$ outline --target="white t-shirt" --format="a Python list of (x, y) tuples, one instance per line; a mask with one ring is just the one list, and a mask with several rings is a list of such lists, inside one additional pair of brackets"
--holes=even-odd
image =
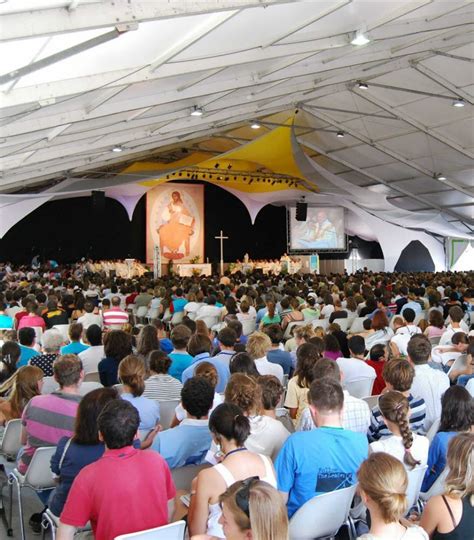
[(103, 324), (102, 317), (101, 315), (92, 313), (85, 313), (85, 314), (78, 318), (77, 322), (81, 324), (85, 330), (90, 326), (94, 324), (99, 326), (101, 329)]
[(283, 377), (284, 373), (281, 365), (269, 362), (266, 357), (255, 360), (255, 364), (256, 368), (260, 375), (273, 375), (277, 377), (282, 384), (283, 382)]
[(274, 461), (284, 443), (290, 434), (280, 421), (267, 416), (256, 416), (254, 417), (249, 417), (251, 432), (245, 443), (245, 447), (250, 451), (268, 456)]
[(343, 373), (343, 382), (346, 384), (368, 378), (376, 379), (376, 371), (362, 360), (354, 358), (346, 358), (340, 357), (336, 361), (340, 369)]
[(320, 314), (325, 318), (329, 318), (332, 313), (333, 313), (335, 309), (333, 305), (332, 304), (328, 304), (323, 307)]
[[(405, 449), (403, 445), (403, 440), (401, 436), (392, 435), (392, 436), (373, 442), (369, 445), (369, 453), (378, 452), (384, 452), (391, 455), (399, 460), (403, 463), (405, 453)], [(413, 433), (413, 443), (410, 449), (411, 454), (416, 461), (419, 461), (421, 466), (427, 465), (429, 446), (429, 441), (427, 437)]]
[(103, 344), (98, 346), (92, 346), (87, 349), (83, 351), (78, 355), (82, 363), (84, 372), (85, 374), (98, 371), (98, 363), (105, 357), (104, 348)]

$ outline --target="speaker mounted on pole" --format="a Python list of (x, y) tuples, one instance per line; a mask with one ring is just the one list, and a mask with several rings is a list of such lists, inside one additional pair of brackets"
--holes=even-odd
[(296, 205), (296, 221), (305, 222), (307, 219), (307, 208), (308, 206), (306, 202), (297, 202)]

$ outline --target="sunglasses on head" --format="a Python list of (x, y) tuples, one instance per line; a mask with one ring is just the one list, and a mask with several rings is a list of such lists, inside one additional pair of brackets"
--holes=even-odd
[(249, 498), (250, 490), (251, 486), (260, 480), (258, 476), (254, 476), (246, 479), (242, 481), (242, 485), (240, 490), (236, 493), (235, 497), (236, 503), (240, 510), (245, 513), (250, 520), (249, 502)]

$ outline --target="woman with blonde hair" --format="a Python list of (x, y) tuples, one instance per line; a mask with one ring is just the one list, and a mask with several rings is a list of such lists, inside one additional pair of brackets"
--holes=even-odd
[[(307, 325), (297, 326), (293, 328), (293, 338), (290, 338), (285, 344), (285, 351), (292, 352), (296, 351), (300, 345), (308, 342), (315, 334), (312, 324), (305, 324)], [(323, 334), (324, 336), (324, 329)]]
[(140, 419), (139, 429), (141, 436), (146, 434), (155, 428), (160, 416), (158, 403), (143, 396), (145, 388), (145, 376), (146, 372), (144, 362), (139, 357), (132, 355), (128, 355), (120, 362), (118, 372), (119, 378), (123, 385), (123, 390), (120, 396), (123, 399), (130, 402), (138, 411)]
[(388, 391), (380, 396), (378, 403), (383, 419), (392, 436), (381, 439), (370, 444), (370, 452), (385, 452), (399, 459), (408, 469), (412, 469), (419, 465), (426, 465), (428, 460), (429, 440), (424, 436), (414, 433), (410, 430), (409, 419), (410, 409), (408, 400), (401, 392), (393, 391)]
[(231, 376), (225, 390), (225, 402), (235, 404), (243, 410), (244, 415), (248, 417), (250, 422), (250, 434), (245, 445), (249, 450), (268, 456), (275, 459), (282, 446), (290, 434), (283, 424), (274, 418), (263, 415), (262, 390), (256, 379), (247, 375), (240, 373), (236, 373)]
[(388, 454), (381, 452), (377, 452), (370, 455), (362, 464), (357, 474), (358, 478), (360, 496), (370, 513), (371, 524), (369, 533), (361, 535), (357, 540), (429, 540), (426, 532), (420, 527), (410, 524), (405, 520), (400, 522), (408, 509), (408, 503), (406, 494), (408, 487), (408, 476), (400, 460)]
[(287, 511), (281, 496), (277, 490), (269, 484), (260, 480), (256, 477), (251, 477), (244, 480), (236, 482), (223, 493), (219, 498), (222, 508), (222, 515), (220, 520), (226, 540), (284, 540), (288, 540), (288, 524)]
[(12, 383), (12, 390), (7, 400), (0, 400), (0, 426), (4, 426), (9, 420), (21, 418), (24, 408), (33, 397), (40, 395), (43, 384), (44, 373), (38, 366), (23, 366), (14, 375)]
[(474, 433), (466, 432), (458, 435), (452, 439), (449, 444), (447, 458), (447, 466), (449, 470), (445, 482), (445, 491), (443, 495), (434, 496), (428, 501), (421, 518), (420, 524), (433, 540), (459, 540), (472, 538), (474, 527)]

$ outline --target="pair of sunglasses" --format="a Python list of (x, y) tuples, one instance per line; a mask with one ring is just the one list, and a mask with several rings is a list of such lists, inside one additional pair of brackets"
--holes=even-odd
[(236, 493), (235, 497), (236, 503), (240, 510), (250, 519), (249, 502), (249, 498), (250, 490), (251, 486), (261, 479), (257, 476), (253, 476), (246, 479), (242, 481), (242, 486), (240, 490)]

